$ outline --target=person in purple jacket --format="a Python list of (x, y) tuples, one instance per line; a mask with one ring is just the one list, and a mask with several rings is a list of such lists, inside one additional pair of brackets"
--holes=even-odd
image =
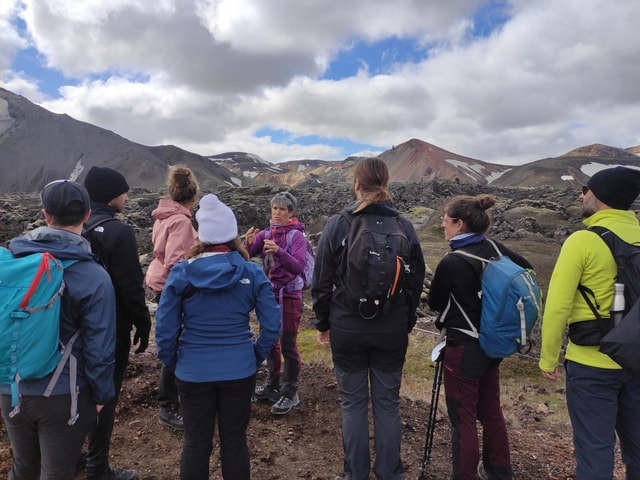
[[(173, 267), (164, 286), (156, 314), (155, 334), (158, 356), (165, 368), (174, 372), (182, 409), (185, 432), (180, 467), (180, 480), (204, 480), (209, 478), (209, 466), (216, 420), (218, 424), (222, 477), (226, 480), (248, 480), (250, 476), (250, 460), (246, 436), (257, 369), (271, 349), (279, 334), (279, 309), (272, 295), (270, 283), (259, 265), (251, 261), (237, 233), (237, 224), (233, 212), (212, 193), (201, 198), (197, 214), (199, 241), (187, 252), (186, 259)], [(261, 328), (254, 342), (249, 316), (254, 310)]]
[[(271, 410), (272, 414), (281, 415), (287, 414), (300, 403), (298, 392), (301, 359), (297, 344), (297, 336), (302, 313), (302, 292), (303, 282), (301, 276), (305, 267), (306, 247), (307, 241), (304, 235), (304, 224), (294, 216), (298, 200), (290, 193), (285, 191), (277, 194), (271, 199), (271, 219), (269, 227), (261, 231), (252, 226), (245, 234), (245, 244), (251, 257), (261, 255), (264, 269), (270, 280), (275, 297), (281, 307), (281, 324), (282, 332), (279, 340), (267, 357), (268, 375), (264, 384), (256, 387), (255, 396), (258, 400), (265, 399), (275, 402)], [(292, 229), (299, 233), (286, 235)], [(282, 356), (284, 360), (284, 370), (282, 370)]]

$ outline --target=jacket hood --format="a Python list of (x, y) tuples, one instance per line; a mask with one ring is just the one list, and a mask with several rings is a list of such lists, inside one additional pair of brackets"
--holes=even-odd
[(246, 261), (238, 252), (226, 252), (224, 253), (206, 253), (198, 257), (189, 260), (185, 270), (188, 282), (199, 289), (205, 289), (217, 291), (229, 288), (237, 284), (241, 279), (244, 272)]
[(192, 212), (187, 208), (183, 205), (171, 199), (160, 199), (159, 203), (157, 208), (153, 210), (151, 214), (154, 219), (159, 220), (165, 219), (171, 216), (178, 214), (184, 215), (190, 218), (192, 217)]
[(82, 236), (63, 229), (48, 227), (40, 227), (10, 241), (9, 248), (15, 256), (22, 256), (34, 253), (48, 252), (60, 259), (91, 260), (95, 258), (91, 251), (89, 242)]

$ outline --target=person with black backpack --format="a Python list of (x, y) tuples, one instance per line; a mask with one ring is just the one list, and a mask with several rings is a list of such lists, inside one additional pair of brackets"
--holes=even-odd
[(622, 460), (626, 467), (626, 479), (640, 479), (640, 378), (633, 368), (624, 368), (604, 352), (600, 342), (613, 326), (609, 323), (614, 295), (614, 284), (621, 281), (616, 261), (608, 245), (597, 229), (603, 227), (622, 241), (640, 248), (640, 226), (635, 212), (630, 209), (640, 193), (640, 169), (620, 167), (599, 170), (588, 181), (581, 194), (583, 222), (589, 229), (574, 232), (565, 240), (551, 276), (542, 325), (542, 342), (539, 366), (544, 377), (555, 382), (559, 377), (559, 359), (565, 332), (568, 326), (568, 343), (564, 357), (566, 380), (566, 400), (573, 431), (574, 457), (576, 461), (575, 478), (585, 480), (613, 478), (616, 434), (620, 441)]
[(138, 478), (138, 472), (133, 469), (112, 468), (109, 464), (109, 453), (117, 403), (129, 357), (131, 345), (131, 329), (135, 326), (133, 344), (138, 346), (134, 352), (138, 354), (144, 352), (148, 345), (151, 323), (150, 314), (146, 304), (144, 288), (144, 277), (139, 260), (137, 244), (133, 228), (116, 218), (116, 214), (123, 212), (128, 198), (129, 185), (123, 175), (111, 168), (93, 166), (85, 177), (84, 184), (90, 196), (92, 212), (83, 233), (91, 244), (92, 251), (100, 258), (111, 278), (116, 294), (116, 332), (115, 371), (114, 376), (116, 396), (100, 413), (98, 421), (89, 435), (88, 449), (86, 461), (86, 480), (134, 480)]
[[(59, 337), (53, 341), (66, 347), (58, 356), (66, 360), (55, 366), (43, 377), (18, 379), (19, 404), (12, 407), (12, 385), (0, 384), (0, 402), (4, 424), (11, 443), (12, 466), (9, 479), (72, 479), (85, 437), (96, 421), (97, 413), (114, 398), (115, 300), (114, 290), (108, 275), (91, 252), (88, 242), (81, 236), (83, 224), (90, 215), (90, 197), (83, 185), (67, 180), (57, 180), (46, 185), (40, 195), (46, 224), (10, 241), (9, 248), (18, 261), (30, 256), (46, 254), (50, 261), (39, 282), (31, 284), (35, 287), (33, 298), (56, 269), (63, 269), (61, 292), (54, 300), (59, 307), (58, 318), (49, 319), (59, 324)], [(14, 350), (10, 363), (40, 355), (47, 325), (36, 326), (32, 330), (32, 338), (16, 338), (18, 346), (22, 340), (29, 340), (30, 348)], [(52, 304), (39, 303), (22, 306), (19, 311), (7, 311), (4, 297), (1, 305), (3, 326), (10, 316), (26, 323), (31, 313), (54, 311)], [(10, 349), (2, 348), (0, 367), (3, 376), (12, 366), (4, 363)], [(2, 277), (3, 293), (10, 290), (12, 279)], [(26, 334), (26, 325), (16, 329), (18, 335)], [(13, 334), (2, 328), (3, 341)], [(34, 308), (46, 305), (52, 308)]]
[[(485, 473), (490, 480), (511, 480), (512, 470), (506, 425), (501, 408), (499, 374), (500, 358), (490, 358), (481, 347), (477, 332), (482, 330), (482, 277), (484, 262), (459, 253), (464, 252), (483, 259), (488, 259), (497, 256), (496, 248), (515, 263), (527, 269), (533, 268), (527, 260), (498, 242), (488, 239), (485, 235), (490, 226), (490, 218), (486, 210), (495, 205), (495, 198), (486, 195), (464, 196), (453, 198), (445, 206), (441, 225), (451, 249), (438, 263), (433, 277), (428, 299), (429, 308), (441, 313), (436, 322), (437, 327), (446, 332), (446, 344), (444, 352), (444, 374), (445, 398), (451, 426), (452, 448), (452, 480), (474, 479)], [(483, 427), (482, 458), (480, 454), (477, 426), (478, 419)], [(472, 335), (469, 323), (476, 329), (476, 336)]]
[(397, 480), (402, 478), (400, 400), (399, 396), (402, 374), (408, 343), (408, 336), (417, 321), (416, 312), (424, 280), (425, 264), (421, 246), (413, 225), (394, 208), (387, 186), (389, 178), (388, 166), (379, 158), (367, 158), (358, 163), (354, 172), (354, 195), (356, 200), (343, 211), (329, 219), (320, 237), (311, 290), (318, 340), (322, 345), (330, 345), (337, 382), (342, 399), (342, 431), (344, 454), (344, 478), (351, 480), (369, 480), (371, 467), (368, 410), (370, 398), (372, 404), (375, 450), (374, 471), (377, 479)]

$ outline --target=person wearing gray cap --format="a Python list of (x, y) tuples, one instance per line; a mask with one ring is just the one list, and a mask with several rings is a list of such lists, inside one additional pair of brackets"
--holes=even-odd
[(99, 419), (89, 436), (86, 464), (86, 480), (134, 480), (138, 478), (138, 471), (109, 467), (109, 451), (119, 393), (121, 388), (130, 352), (132, 326), (136, 326), (133, 343), (138, 345), (135, 354), (143, 353), (148, 345), (151, 321), (145, 298), (144, 285), (144, 277), (139, 260), (137, 244), (133, 228), (116, 218), (116, 214), (123, 212), (127, 200), (129, 187), (123, 175), (109, 167), (92, 167), (85, 177), (84, 184), (91, 199), (92, 214), (85, 226), (84, 234), (91, 244), (91, 248), (104, 264), (112, 280), (116, 294), (116, 333), (115, 372), (114, 377), (116, 393), (116, 398), (106, 406), (100, 414)]
[[(97, 413), (114, 398), (115, 300), (114, 290), (108, 275), (92, 253), (88, 242), (81, 236), (83, 223), (90, 217), (89, 195), (83, 186), (73, 181), (59, 180), (46, 185), (40, 195), (46, 224), (10, 241), (9, 248), (16, 257), (46, 252), (61, 260), (77, 260), (64, 269), (63, 278), (65, 285), (61, 298), (60, 325), (60, 342), (65, 345), (79, 331), (79, 336), (73, 343), (71, 353), (77, 362), (76, 389), (69, 388), (73, 378), (70, 362), (66, 363), (50, 395), (45, 397), (45, 390), (54, 372), (41, 379), (20, 381), (21, 409), (12, 413), (10, 385), (0, 385), (0, 405), (5, 426), (11, 443), (12, 465), (9, 478), (72, 479), (85, 437), (96, 420)], [(73, 408), (72, 390), (77, 392), (77, 418), (74, 423), (69, 417), (70, 404)]]
[[(617, 265), (605, 241), (595, 232), (580, 230), (570, 235), (564, 243), (551, 276), (542, 325), (542, 342), (539, 366), (544, 377), (555, 382), (559, 377), (559, 357), (565, 331), (569, 326), (568, 343), (565, 354), (566, 394), (568, 410), (573, 430), (574, 455), (576, 463), (575, 478), (580, 480), (613, 479), (616, 434), (620, 441), (622, 460), (626, 467), (626, 479), (640, 479), (640, 378), (631, 371), (623, 368), (610, 357), (599, 350), (599, 340), (604, 332), (587, 302), (589, 296), (602, 320), (609, 319), (617, 272)], [(587, 227), (604, 227), (623, 241), (635, 245), (640, 245), (640, 226), (635, 213), (630, 209), (640, 193), (640, 169), (616, 167), (602, 170), (594, 174), (583, 188), (581, 194), (583, 222)], [(585, 298), (579, 291), (579, 287), (590, 295)]]

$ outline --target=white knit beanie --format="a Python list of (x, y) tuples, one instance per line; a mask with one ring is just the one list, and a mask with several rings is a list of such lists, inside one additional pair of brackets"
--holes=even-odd
[(198, 238), (204, 243), (216, 245), (220, 244), (224, 244), (236, 238), (238, 234), (237, 223), (233, 211), (227, 206), (218, 200), (217, 196), (213, 194), (207, 194), (200, 199), (199, 204), (199, 208), (196, 214), (196, 218), (198, 222)]

